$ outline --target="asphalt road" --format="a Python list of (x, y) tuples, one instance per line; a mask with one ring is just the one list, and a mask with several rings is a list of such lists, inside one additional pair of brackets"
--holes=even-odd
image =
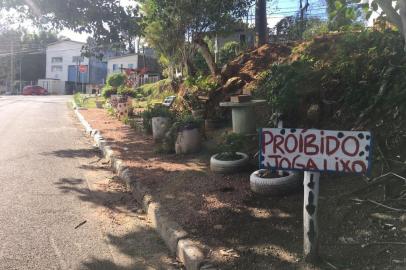
[(0, 97), (0, 269), (168, 269), (166, 250), (163, 244), (151, 229), (145, 224), (135, 222), (133, 218), (106, 226), (110, 220), (96, 213), (107, 213), (114, 216), (114, 211), (119, 211), (117, 207), (108, 207), (109, 212), (104, 210), (110, 198), (96, 195), (104, 191), (95, 191), (96, 197), (89, 193), (89, 182), (96, 183), (97, 178), (107, 177), (108, 172), (98, 169), (89, 165), (98, 160), (90, 142), (83, 137), (83, 133), (67, 104), (71, 97)]

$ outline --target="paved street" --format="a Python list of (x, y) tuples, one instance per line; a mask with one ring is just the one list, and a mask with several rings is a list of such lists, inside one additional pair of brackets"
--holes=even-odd
[[(100, 159), (88, 140), (83, 137), (83, 133), (67, 104), (71, 97), (12, 97), (0, 96), (0, 253), (0, 269), (168, 269), (170, 264), (164, 245), (152, 230), (140, 220), (123, 215), (123, 205), (105, 208), (107, 204), (115, 201), (100, 190), (90, 194), (89, 187), (112, 176), (107, 170), (90, 164), (100, 164)], [(114, 224), (108, 216), (114, 216)], [(122, 218), (115, 216), (120, 211)]]

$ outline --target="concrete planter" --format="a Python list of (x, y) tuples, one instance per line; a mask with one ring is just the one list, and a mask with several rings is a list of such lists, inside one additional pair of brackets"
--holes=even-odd
[(241, 159), (229, 161), (226, 161), (217, 159), (217, 158), (219, 154), (217, 154), (211, 157), (210, 162), (210, 168), (212, 172), (216, 173), (225, 174), (237, 172), (241, 172), (242, 171), (247, 167), (249, 159), (248, 155), (238, 152), (236, 153), (241, 156)]
[(186, 129), (179, 132), (177, 138), (175, 145), (175, 150), (176, 154), (185, 154), (196, 153), (200, 151), (201, 147), (201, 135), (198, 128), (193, 128), (195, 129)]
[(170, 127), (170, 119), (166, 117), (153, 117), (152, 120), (152, 127), (153, 139), (156, 141), (160, 141), (164, 139), (166, 134)]
[(100, 108), (99, 109), (103, 108), (103, 102), (101, 101), (96, 100), (96, 102), (95, 100), (96, 108)]
[(259, 170), (255, 172), (250, 176), (250, 186), (252, 191), (259, 194), (266, 195), (284, 195), (292, 192), (299, 189), (302, 185), (302, 181), (297, 173), (290, 171), (286, 171), (286, 175), (282, 176), (266, 178), (260, 175), (268, 170)]

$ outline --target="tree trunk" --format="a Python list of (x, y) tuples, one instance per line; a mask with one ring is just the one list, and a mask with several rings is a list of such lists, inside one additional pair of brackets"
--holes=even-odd
[(405, 45), (404, 49), (406, 52), (406, 0), (400, 0), (399, 2), (398, 0), (399, 6), (399, 14), (401, 19), (402, 27), (399, 28), (399, 32), (400, 30), (402, 34), (405, 41)]
[(217, 67), (215, 61), (215, 59), (213, 55), (210, 51), (207, 43), (201, 38), (195, 38), (193, 42), (197, 45), (209, 68), (212, 75), (215, 76), (217, 75)]
[(405, 41), (405, 52), (406, 50), (406, 0), (399, 0), (397, 1), (399, 5), (399, 14), (392, 5), (392, 1), (384, 0), (376, 0), (379, 6), (385, 14), (388, 21), (397, 26), (399, 30)]
[(256, 44), (258, 47), (263, 45), (267, 43), (268, 36), (267, 29), (267, 19), (266, 4), (266, 0), (256, 0), (256, 15), (255, 19), (256, 29)]

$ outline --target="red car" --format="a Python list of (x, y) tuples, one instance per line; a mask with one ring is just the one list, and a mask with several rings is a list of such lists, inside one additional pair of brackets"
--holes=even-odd
[(48, 91), (47, 90), (40, 86), (27, 86), (23, 88), (23, 90), (22, 94), (25, 95), (47, 95), (48, 93)]

